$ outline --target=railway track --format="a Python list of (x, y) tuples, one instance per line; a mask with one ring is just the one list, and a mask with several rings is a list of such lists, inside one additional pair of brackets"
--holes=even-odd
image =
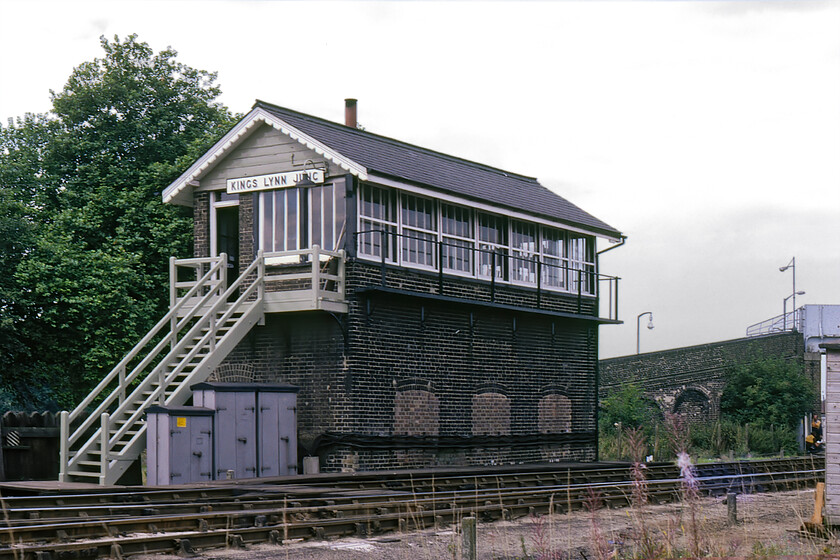
[[(485, 521), (582, 508), (597, 494), (603, 503), (613, 508), (627, 505), (633, 488), (627, 464), (585, 464), (568, 466), (533, 465), (488, 469), (433, 471), (399, 471), (276, 478), (163, 488), (147, 488), (26, 496), (10, 496), (3, 499), (3, 517), (0, 523), (0, 559), (9, 558), (48, 560), (53, 558), (116, 557), (141, 553), (188, 553), (195, 549), (269, 542), (280, 544), (291, 539), (324, 538), (353, 535), (366, 536), (398, 530), (403, 531), (455, 523), (463, 516), (475, 514)], [(716, 495), (729, 492), (750, 493), (807, 487), (824, 478), (824, 460), (807, 457), (697, 466), (698, 487), (702, 493)], [(678, 498), (682, 482), (674, 464), (651, 464), (646, 468), (647, 490), (651, 503), (668, 502)]]

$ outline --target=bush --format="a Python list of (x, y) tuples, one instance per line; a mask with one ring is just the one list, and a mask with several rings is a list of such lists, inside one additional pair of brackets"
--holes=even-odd
[(642, 388), (634, 383), (629, 383), (602, 401), (600, 406), (599, 425), (602, 431), (607, 431), (620, 427), (624, 429), (634, 429), (639, 428), (643, 429), (648, 437), (652, 436), (654, 426), (661, 421), (661, 413), (657, 404), (645, 396)]
[(799, 364), (781, 359), (766, 359), (741, 365), (731, 370), (729, 379), (721, 397), (721, 414), (724, 419), (730, 420), (742, 425), (783, 426), (794, 428), (801, 417), (811, 411), (816, 399), (816, 387), (802, 372)]

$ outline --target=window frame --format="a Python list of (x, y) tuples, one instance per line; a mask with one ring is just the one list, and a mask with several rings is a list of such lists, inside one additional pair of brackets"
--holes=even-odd
[[(375, 247), (376, 234), (365, 232), (386, 230), (395, 235), (399, 232), (399, 191), (366, 183), (359, 184), (357, 200), (357, 230), (359, 236), (371, 236), (370, 247)], [(364, 214), (364, 205), (363, 196), (365, 189), (371, 192), (378, 191), (387, 196), (387, 201), (383, 204), (386, 208), (386, 216), (389, 205), (393, 213), (392, 217), (393, 221), (383, 218), (374, 217)], [(385, 261), (392, 264), (399, 263), (399, 246), (396, 241), (398, 237), (389, 233), (388, 237), (392, 240), (388, 247), (389, 251), (385, 257)], [(367, 257), (378, 261), (382, 261), (382, 235), (379, 235), (379, 254), (369, 253), (362, 250), (364, 241), (359, 240), (356, 245), (357, 254), (363, 258)], [(368, 222), (374, 227), (367, 227), (364, 222)]]
[[(309, 197), (303, 196), (303, 189), (299, 187), (289, 187), (291, 188), (266, 190), (260, 192), (257, 206), (258, 216), (258, 232), (257, 247), (267, 253), (298, 251), (309, 245), (307, 236), (309, 232), (309, 227), (304, 228), (302, 217), (306, 216), (308, 223), (308, 204), (304, 204), (304, 199)], [(288, 205), (289, 195), (292, 191), (296, 191), (296, 228), (297, 232), (296, 241), (297, 248), (288, 248)], [(284, 195), (283, 226), (283, 248), (275, 249), (277, 242), (276, 230), (277, 226), (277, 212), (276, 195), (281, 193)], [(271, 248), (266, 248), (266, 243), (269, 237), (266, 228), (266, 199), (271, 195)]]
[[(315, 224), (314, 215), (316, 208), (314, 201), (316, 189), (321, 189), (321, 203), (318, 207), (320, 215), (320, 230), (319, 235), (321, 242), (318, 246), (327, 251), (337, 251), (344, 248), (344, 238), (346, 231), (346, 219), (346, 200), (343, 194), (343, 182), (327, 182), (307, 188), (307, 215), (308, 221), (307, 230), (309, 246), (314, 245), (315, 235)], [(332, 203), (330, 220), (325, 219), (325, 206), (323, 193), (328, 191), (331, 193)], [(323, 241), (326, 231), (326, 225), (328, 221), (332, 223), (331, 247), (325, 247)]]
[[(518, 286), (536, 288), (559, 293), (577, 295), (577, 269), (584, 270), (583, 296), (597, 297), (597, 263), (594, 235), (547, 225), (480, 209), (392, 187), (360, 182), (356, 198), (357, 210), (356, 222), (357, 232), (388, 229), (396, 247), (386, 259), (387, 263), (414, 269), (439, 272), (439, 266), (446, 275), (491, 281), (491, 274), (482, 274), (483, 259), (491, 250), (506, 257), (496, 266), (495, 281)], [(436, 244), (431, 256), (432, 265), (417, 263), (405, 258), (402, 241), (405, 235), (415, 232), (430, 236), (430, 241)], [(432, 205), (433, 230), (404, 223), (404, 200), (425, 200)], [(367, 216), (364, 209), (364, 197), (372, 188), (386, 194), (395, 214), (393, 221)], [(451, 245), (437, 249), (448, 240), (464, 243), (463, 248), (470, 251), (470, 271), (444, 266), (448, 259), (445, 255), (442, 263), (439, 255)], [(445, 208), (453, 208), (466, 213), (469, 219), (471, 237), (444, 232)], [(523, 280), (516, 277), (515, 271), (511, 269), (517, 258), (534, 260), (533, 279)], [(502, 242), (482, 239), (482, 217), (493, 221)], [(518, 226), (520, 231), (530, 229), (533, 235), (533, 247), (513, 246)], [(364, 244), (360, 239), (356, 245), (357, 255), (363, 259), (381, 263), (381, 255), (363, 251)], [(559, 268), (562, 272), (553, 275), (546, 274), (548, 266)], [(549, 243), (560, 249), (559, 255), (550, 250)], [(573, 242), (581, 248), (573, 251)], [(550, 281), (555, 277), (560, 284)]]
[[(399, 232), (398, 243), (400, 264), (408, 267), (436, 271), (438, 258), (438, 245), (440, 241), (440, 225), (439, 206), (434, 199), (401, 192), (398, 197)], [(409, 200), (431, 205), (429, 215), (431, 219), (433, 229), (426, 229), (420, 226), (407, 225), (405, 213), (412, 211), (420, 213), (416, 210), (407, 210), (405, 204)], [(427, 264), (413, 261), (407, 258), (405, 244), (408, 240), (410, 244), (413, 240), (419, 246), (432, 242), (432, 249), (430, 254), (431, 264)], [(412, 236), (405, 231), (418, 235)], [(425, 234), (429, 239), (423, 238)], [(419, 248), (416, 253), (420, 254)]]
[[(447, 258), (445, 253), (448, 249), (459, 248), (463, 248), (467, 250), (469, 254), (469, 265), (468, 269), (461, 269), (444, 267), (444, 272), (448, 274), (470, 278), (476, 278), (477, 257), (476, 242), (476, 226), (475, 211), (469, 207), (438, 201), (437, 205), (439, 217), (438, 221), (440, 233), (439, 236), (439, 242), (446, 244), (442, 248), (441, 252), (444, 256), (444, 263)], [(456, 234), (448, 233), (444, 233), (444, 206), (464, 211), (468, 217), (468, 230), (470, 237), (461, 236)], [(467, 244), (463, 246), (456, 244), (447, 244), (447, 240), (451, 240)]]

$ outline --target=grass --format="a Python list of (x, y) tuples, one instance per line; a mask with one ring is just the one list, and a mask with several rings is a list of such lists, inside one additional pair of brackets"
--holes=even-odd
[[(795, 455), (799, 453), (795, 433), (792, 429), (785, 427), (750, 425), (741, 425), (728, 421), (717, 421), (705, 424), (698, 423), (684, 426), (685, 449), (690, 449), (695, 463), (701, 463), (786, 455)], [(627, 461), (632, 460), (631, 446), (628, 439), (630, 430), (618, 428), (612, 425), (602, 425), (599, 434), (599, 457), (603, 460), (616, 460)], [(671, 461), (676, 459), (669, 433), (668, 421), (655, 423), (647, 428), (645, 433), (646, 439), (644, 456), (652, 456), (654, 461)]]

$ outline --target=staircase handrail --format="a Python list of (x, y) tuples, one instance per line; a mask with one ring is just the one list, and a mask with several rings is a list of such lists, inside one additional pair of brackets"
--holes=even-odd
[[(198, 257), (177, 259), (174, 257), (170, 257), (170, 306), (176, 305), (178, 298), (177, 293), (178, 289), (188, 288), (198, 284), (202, 284), (202, 280), (198, 280), (178, 281), (178, 267), (187, 267), (199, 270), (202, 265), (212, 264), (218, 261), (224, 262), (222, 256), (226, 257), (227, 253), (223, 253), (218, 257)], [(224, 282), (227, 274), (220, 274), (218, 278), (218, 282)], [(226, 272), (226, 268), (221, 268), (221, 272)], [(184, 295), (184, 299), (193, 296)]]
[[(227, 305), (228, 298), (233, 295), (244, 281), (260, 265), (261, 257), (258, 257), (216, 301), (204, 316), (207, 321), (198, 321), (170, 352), (167, 356), (177, 355), (192, 338), (200, 332), (208, 321), (221, 325), (225, 323), (262, 284), (262, 277), (258, 274), (249, 287), (242, 292), (239, 296), (218, 319), (213, 318)], [(109, 450), (140, 418), (145, 412), (145, 408), (160, 398), (161, 392), (165, 392), (171, 380), (178, 375), (183, 368), (197, 352), (215, 338), (216, 332), (213, 328), (208, 331), (178, 365), (148, 397), (144, 400), (142, 405), (125, 421), (123, 425), (114, 435), (109, 438), (108, 446)], [(116, 417), (135, 401), (134, 397), (137, 393), (141, 394), (151, 384), (155, 382), (159, 367), (164, 367), (169, 363), (169, 359), (164, 359), (125, 400), (111, 416)], [(107, 452), (103, 452), (103, 457), (109, 456)]]
[[(217, 261), (186, 295), (157, 323), (88, 395), (69, 415), (67, 423), (71, 423), (79, 417), (84, 411), (107, 387), (122, 372), (124, 377), (117, 386), (70, 436), (68, 443), (68, 448), (86, 431), (101, 414), (125, 389), (139, 374), (146, 365), (159, 353), (161, 345), (169, 344), (169, 340), (163, 339), (127, 377), (124, 371), (128, 363), (137, 356), (140, 352), (165, 326), (170, 325), (189, 297), (193, 297), (211, 277), (221, 269), (222, 264), (226, 264), (225, 259), (219, 257)], [(176, 332), (182, 327), (184, 323), (192, 318), (199, 306), (195, 306), (178, 324)], [(215, 290), (211, 290), (201, 298), (202, 305), (212, 298)]]
[[(130, 360), (137, 356), (144, 346), (165, 326), (170, 323), (171, 319), (183, 306), (188, 298), (194, 296), (206, 281), (210, 279), (221, 267), (222, 259), (218, 258), (216, 263), (176, 305), (134, 346), (112, 370), (70, 414), (70, 421), (75, 420), (107, 386), (111, 382), (119, 375), (120, 370), (124, 369)], [(211, 290), (207, 295), (213, 295)]]
[[(126, 402), (131, 403), (136, 392), (146, 387), (146, 380), (154, 377), (161, 365), (168, 363), (170, 358), (182, 350), (186, 343), (196, 331), (196, 327), (200, 327), (205, 323), (199, 322), (190, 329), (187, 335), (181, 337), (181, 341), (170, 350), (153, 370), (149, 372), (145, 380), (121, 402), (111, 416), (116, 417)], [(114, 400), (115, 390), (103, 401), (73, 433), (68, 440), (68, 449), (90, 427), (94, 424), (95, 419), (107, 412), (107, 408)], [(123, 386), (126, 387), (137, 378), (150, 362), (159, 356), (162, 348), (171, 344), (169, 338), (164, 338), (157, 344), (126, 378)], [(192, 308), (182, 320), (178, 322), (173, 332), (180, 332), (183, 325), (194, 317), (199, 309), (213, 298), (215, 291), (210, 291), (201, 298), (199, 304)], [(97, 437), (95, 433), (80, 447), (83, 449), (89, 447)], [(74, 466), (79, 458), (75, 457), (68, 461), (68, 466)], [(190, 352), (190, 359), (194, 354)]]

